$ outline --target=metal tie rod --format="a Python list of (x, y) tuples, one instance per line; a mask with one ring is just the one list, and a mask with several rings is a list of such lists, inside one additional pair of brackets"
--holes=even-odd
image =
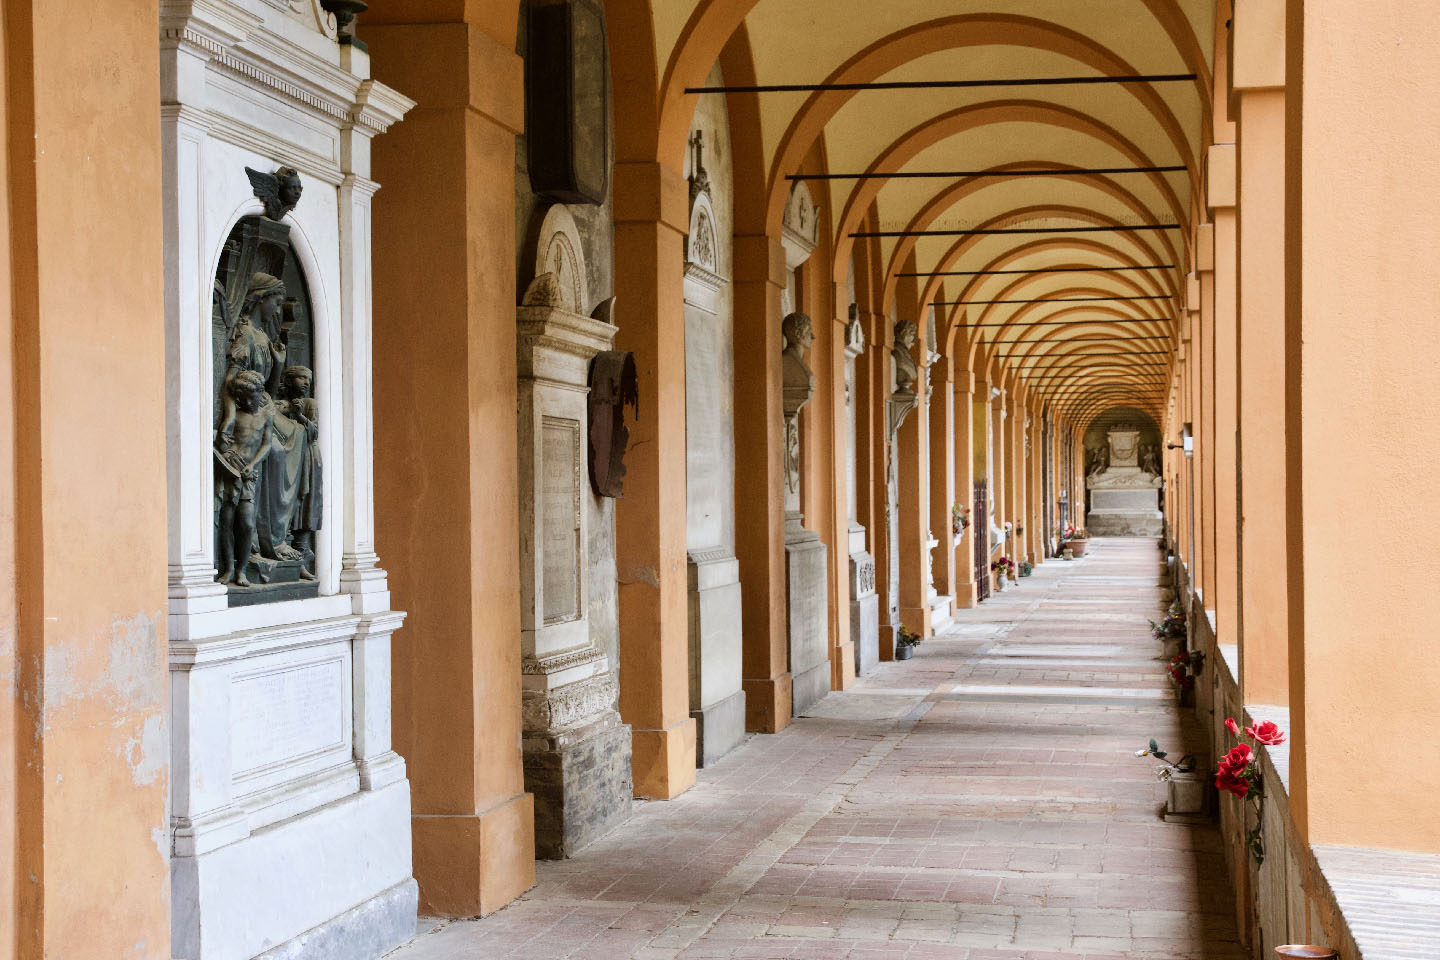
[(1196, 73), (1173, 74), (1074, 76), (1066, 77), (997, 78), (962, 80), (878, 81), (783, 84), (759, 84), (686, 87), (684, 93), (689, 94), (726, 93), (778, 93), (883, 90), (950, 89), (1025, 86), (1052, 86), (1181, 82), (1196, 80)]

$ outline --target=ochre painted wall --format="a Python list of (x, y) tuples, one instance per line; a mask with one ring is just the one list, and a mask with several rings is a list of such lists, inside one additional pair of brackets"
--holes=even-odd
[(9, 609), (9, 571), (14, 571), (18, 612), (16, 688), (20, 698), (13, 790), (4, 789), (0, 810), (18, 803), (13, 885), (18, 913), (13, 941), (18, 957), (169, 958), (167, 656), (164, 312), (162, 273), (158, 20), (154, 4), (113, 5), (102, 14), (74, 0), (11, 1), (4, 6), (10, 330), (13, 337), (13, 422), (0, 432), (0, 459), (7, 462), (0, 501), (14, 504), (15, 556), (0, 555), (0, 605)]

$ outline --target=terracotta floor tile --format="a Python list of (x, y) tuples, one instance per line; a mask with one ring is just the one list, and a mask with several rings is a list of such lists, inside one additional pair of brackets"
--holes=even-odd
[[(844, 693), (835, 693), (779, 734), (754, 736), (721, 762), (699, 772), (696, 786), (674, 801), (639, 804), (630, 820), (568, 861), (538, 864), (538, 886), (490, 918), (445, 923), (393, 954), (394, 960), (470, 960), (479, 956), (567, 960), (1109, 960), (1152, 957), (1242, 960), (1235, 933), (1218, 831), (1160, 822), (1164, 788), (1134, 751), (1153, 735), (1177, 751), (1200, 745), (1204, 734), (1175, 704), (1146, 621), (1164, 612), (1153, 541), (1096, 539), (1085, 561), (1042, 563), (1033, 575), (977, 608), (955, 612), (955, 624), (920, 648), (912, 661), (883, 664)], [(909, 698), (915, 707), (877, 719), (877, 695)]]

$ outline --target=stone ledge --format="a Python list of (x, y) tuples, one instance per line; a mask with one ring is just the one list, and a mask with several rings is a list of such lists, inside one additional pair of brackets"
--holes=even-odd
[(1337, 907), (1362, 960), (1433, 960), (1440, 937), (1440, 855), (1423, 854), (1316, 844), (1310, 849)]

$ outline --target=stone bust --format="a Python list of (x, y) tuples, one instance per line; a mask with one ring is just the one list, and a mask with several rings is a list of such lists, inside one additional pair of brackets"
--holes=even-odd
[(914, 385), (919, 376), (918, 365), (910, 352), (916, 343), (918, 333), (916, 325), (909, 321), (899, 321), (894, 327), (895, 346), (891, 349), (895, 364), (895, 393), (915, 393)]
[(785, 341), (782, 363), (782, 382), (786, 392), (804, 390), (807, 399), (815, 387), (815, 378), (803, 358), (814, 340), (811, 321), (807, 314), (796, 312), (786, 316), (782, 322), (782, 331)]

